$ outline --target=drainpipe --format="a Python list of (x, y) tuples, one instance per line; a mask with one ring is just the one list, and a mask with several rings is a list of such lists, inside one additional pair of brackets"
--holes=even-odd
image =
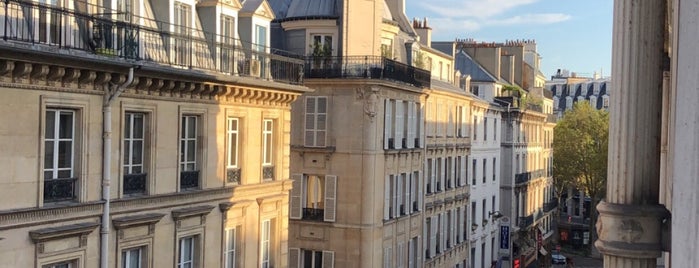
[(101, 223), (100, 238), (100, 268), (108, 268), (108, 258), (110, 223), (109, 219), (110, 211), (110, 200), (111, 164), (112, 122), (112, 117), (111, 104), (123, 93), (127, 86), (133, 82), (133, 77), (134, 67), (130, 67), (126, 82), (120, 85), (110, 83), (104, 95), (103, 112), (103, 160), (102, 173), (103, 177), (102, 184), (102, 197), (104, 206)]

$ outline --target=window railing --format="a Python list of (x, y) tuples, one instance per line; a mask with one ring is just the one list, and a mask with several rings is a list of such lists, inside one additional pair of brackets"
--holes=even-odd
[[(135, 17), (124, 20), (120, 13), (100, 6), (87, 5), (77, 10), (18, 0), (5, 0), (0, 3), (0, 34), (3, 40), (51, 46), (73, 51), (78, 50), (92, 54), (160, 64), (183, 68), (213, 71), (231, 75), (262, 78), (284, 83), (297, 84), (302, 83), (304, 59), (298, 58), (283, 56), (292, 54), (235, 39), (191, 28), (178, 26), (148, 18)], [(177, 33), (169, 30), (176, 27)]]
[(56, 179), (48, 179), (44, 180), (44, 191), (43, 196), (44, 202), (51, 202), (66, 201), (75, 199), (76, 187), (77, 178), (58, 178)]
[(263, 177), (263, 180), (274, 180), (274, 166), (263, 166), (262, 173)]
[(241, 170), (238, 168), (228, 168), (226, 172), (226, 182), (229, 183), (240, 184), (241, 180)]
[(534, 219), (533, 215), (528, 215), (530, 216), (523, 217), (519, 217), (518, 220), (518, 224), (519, 228), (525, 228), (531, 226), (533, 223)]
[(304, 77), (309, 78), (351, 78), (380, 79), (393, 80), (406, 83), (418, 87), (430, 87), (431, 81), (431, 76), (429, 71), (425, 70), (389, 59), (378, 56), (347, 56), (343, 57), (306, 57)]
[(303, 212), (302, 218), (303, 220), (316, 221), (324, 221), (324, 209), (312, 208), (303, 208), (302, 214)]
[(123, 180), (123, 194), (127, 195), (134, 194), (144, 194), (146, 191), (146, 183), (147, 173), (138, 173), (136, 174), (130, 174), (124, 175)]
[(544, 206), (544, 210), (545, 212), (549, 212), (558, 207), (558, 199), (556, 198), (552, 198), (550, 201), (545, 203)]
[(180, 174), (180, 189), (184, 190), (195, 189), (199, 188), (199, 172), (200, 171), (197, 170), (193, 171), (181, 171)]
[(516, 184), (520, 184), (528, 182), (531, 178), (532, 177), (530, 172), (525, 172), (523, 173), (515, 174), (515, 182)]

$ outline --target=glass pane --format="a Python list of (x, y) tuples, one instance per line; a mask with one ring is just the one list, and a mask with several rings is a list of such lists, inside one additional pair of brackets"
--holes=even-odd
[(189, 138), (195, 138), (196, 136), (196, 119), (198, 118), (191, 116), (193, 117), (189, 117), (188, 123), (187, 136)]
[(326, 129), (326, 115), (318, 115), (317, 129), (322, 130)]
[(229, 130), (232, 131), (237, 131), (238, 129), (238, 121), (234, 119), (230, 119), (229, 122)]
[(140, 257), (140, 249), (130, 250), (130, 257), (128, 261), (129, 265), (129, 268), (135, 268), (140, 267), (139, 263)]
[(143, 129), (144, 122), (144, 118), (143, 114), (135, 114), (134, 117), (134, 127), (133, 134), (134, 138), (141, 139), (144, 137), (144, 127)]
[(69, 168), (71, 167), (72, 159), (72, 141), (59, 141), (58, 148), (58, 167), (61, 168)]
[(132, 168), (132, 172), (130, 172), (136, 174), (143, 173), (142, 170), (142, 166), (133, 166)]
[(130, 147), (131, 143), (130, 141), (124, 141), (124, 147), (123, 152), (124, 150), (123, 160), (125, 165), (129, 164), (129, 162), (131, 155), (131, 151)]
[(315, 113), (315, 102), (316, 98), (310, 97), (306, 99), (306, 113)]
[(48, 139), (52, 139), (54, 138), (55, 124), (55, 112), (53, 111), (47, 111), (46, 114), (46, 121), (45, 138)]
[(235, 266), (235, 252), (230, 252), (226, 253), (226, 268), (234, 268)]
[(186, 165), (186, 171), (191, 171), (196, 170), (196, 165), (194, 163), (190, 163)]
[(231, 138), (231, 140), (229, 144), (230, 156), (229, 165), (232, 166), (237, 166), (237, 135), (233, 134)]
[(132, 160), (131, 164), (136, 165), (141, 164), (143, 163), (142, 158), (143, 160), (143, 141), (134, 141), (133, 144), (133, 151)]
[(314, 268), (322, 268), (322, 252), (320, 251), (316, 251), (318, 252), (314, 252), (314, 257), (315, 261), (314, 264)]
[(314, 115), (312, 114), (307, 114), (305, 120), (305, 129), (310, 130), (315, 129)]
[(229, 229), (231, 230), (227, 230), (227, 250), (231, 250), (235, 249), (235, 238), (236, 234), (235, 233), (235, 229)]
[(318, 105), (317, 112), (320, 113), (326, 113), (327, 107), (327, 98), (318, 98), (318, 102), (317, 107)]
[(131, 130), (132, 120), (133, 114), (129, 114), (127, 113), (126, 115), (124, 127), (124, 137), (125, 139), (129, 139), (132, 138), (131, 134)]
[(196, 144), (195, 141), (191, 140), (189, 141), (187, 141), (187, 152), (186, 161), (193, 161), (197, 158), (195, 158), (196, 148), (195, 149)]
[(59, 138), (72, 138), (73, 134), (73, 113), (71, 112), (62, 112), (60, 113), (59, 124)]
[(48, 169), (53, 168), (54, 150), (54, 142), (52, 141), (46, 141), (44, 146), (45, 150), (44, 165), (44, 169)]
[(44, 171), (44, 179), (53, 179), (53, 171), (51, 170), (47, 171)]
[(70, 178), (72, 177), (71, 170), (59, 170), (58, 173), (57, 178)]
[(185, 148), (186, 141), (182, 140), (181, 139), (180, 150), (180, 162), (184, 162), (185, 160), (185, 154), (186, 146)]
[(183, 116), (182, 118), (181, 125), (181, 131), (180, 129), (181, 134), (181, 138), (185, 138), (186, 136), (186, 131), (187, 117)]
[(271, 163), (272, 155), (272, 142), (271, 135), (267, 134), (265, 138), (265, 146), (266, 144), (265, 153), (265, 163)]

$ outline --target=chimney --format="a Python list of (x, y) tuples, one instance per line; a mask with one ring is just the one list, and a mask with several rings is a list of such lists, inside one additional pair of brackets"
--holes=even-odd
[(503, 79), (512, 84), (515, 84), (515, 59), (514, 55), (502, 55), (501, 58), (500, 72)]
[(417, 26), (418, 26), (415, 30), (419, 37), (420, 43), (428, 47), (431, 47), (431, 32), (433, 30), (429, 27), (427, 18), (424, 18), (422, 22), (418, 21)]

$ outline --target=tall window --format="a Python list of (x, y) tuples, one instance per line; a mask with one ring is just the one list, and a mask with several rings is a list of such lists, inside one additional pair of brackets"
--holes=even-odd
[(488, 133), (488, 118), (484, 118), (484, 133), (483, 138), (484, 136), (484, 141), (488, 140), (487, 139)]
[(476, 171), (477, 165), (477, 159), (473, 159), (472, 162), (472, 186), (474, 186), (476, 185), (477, 177), (477, 169)]
[(304, 143), (306, 147), (326, 147), (327, 113), (327, 97), (316, 97), (310, 96), (306, 98), (305, 134), (305, 139)]
[(239, 242), (243, 240), (239, 237), (243, 234), (240, 231), (241, 227), (237, 225), (237, 227), (225, 230), (225, 247), (224, 251), (225, 261), (225, 268), (231, 268), (240, 267), (240, 263), (239, 257), (240, 251), (239, 246), (242, 244)]
[(236, 25), (235, 18), (230, 16), (221, 15), (220, 23), (221, 53), (220, 55), (221, 59), (221, 71), (229, 73), (232, 73), (233, 63), (234, 58), (235, 34)]
[(121, 268), (139, 268), (144, 267), (142, 263), (146, 260), (143, 255), (143, 247), (139, 247), (135, 248), (127, 249), (122, 251), (122, 262)]
[(146, 174), (144, 167), (145, 117), (145, 113), (125, 113), (124, 131), (123, 164), (124, 173), (123, 194), (134, 194), (145, 193), (146, 187)]
[(264, 119), (263, 122), (263, 159), (262, 163), (263, 167), (263, 180), (274, 180), (274, 170), (273, 166), (274, 154), (274, 146), (273, 138), (274, 120), (270, 119)]
[(327, 57), (332, 55), (332, 35), (324, 34), (315, 34), (311, 36), (312, 45), (310, 47), (311, 50), (310, 53), (313, 56)]
[(189, 5), (175, 1), (173, 16), (173, 23), (174, 31), (177, 35), (174, 37), (173, 44), (174, 53), (172, 54), (174, 57), (173, 62), (178, 65), (187, 66), (191, 62), (190, 55), (191, 47), (190, 38), (191, 32), (189, 32), (192, 26), (191, 9)]
[(77, 268), (77, 261), (75, 260), (71, 260), (69, 261), (62, 261), (62, 262), (45, 265), (42, 266), (42, 268)]
[(323, 216), (325, 183), (324, 177), (312, 175), (307, 175), (309, 176), (304, 176), (304, 181), (303, 196), (302, 200), (304, 200), (304, 218), (314, 219), (319, 220), (323, 220)]
[(333, 175), (317, 176), (319, 175), (292, 174), (293, 183), (290, 198), (290, 211), (289, 215), (291, 219), (299, 219), (317, 221), (324, 221), (331, 222), (335, 221), (336, 188), (337, 176)]
[(191, 189), (199, 187), (199, 173), (197, 159), (197, 153), (198, 149), (197, 138), (198, 123), (199, 117), (191, 115), (182, 116), (181, 124), (180, 143), (180, 189)]
[[(60, 44), (61, 32), (61, 17), (59, 13), (51, 9), (45, 8), (39, 8), (39, 24), (38, 33), (39, 41), (43, 43), (56, 44)], [(52, 8), (61, 8), (62, 1), (54, 0), (41, 0), (40, 3), (52, 6)]]
[(493, 166), (492, 177), (493, 181), (496, 181), (496, 173), (497, 171), (496, 158), (493, 158), (492, 164)]
[(76, 184), (75, 171), (75, 111), (62, 109), (46, 109), (46, 120), (44, 142), (44, 201), (49, 202), (73, 199), (75, 195)]
[(195, 253), (197, 249), (197, 236), (189, 236), (187, 237), (180, 238), (179, 243), (179, 253), (177, 265), (177, 268), (190, 268), (197, 267), (195, 260)]
[(262, 222), (261, 230), (261, 234), (260, 247), (261, 245), (260, 254), (261, 258), (260, 265), (261, 268), (270, 268), (274, 267), (272, 247), (273, 240), (272, 240), (274, 233), (273, 229), (274, 227), (274, 219), (269, 219)]
[(257, 51), (265, 51), (267, 44), (267, 29), (265, 26), (259, 25), (255, 25), (256, 39), (255, 39), (257, 46)]
[(493, 135), (493, 140), (497, 142), (497, 134), (498, 130), (497, 119), (494, 119), (493, 128), (494, 128), (493, 132), (494, 136)]
[(471, 205), (471, 223), (475, 226), (479, 224), (476, 218), (477, 214), (476, 209), (477, 211), (477, 206), (476, 202), (472, 202)]
[(239, 118), (231, 117), (227, 117), (226, 143), (227, 141), (226, 160), (226, 165), (227, 173), (226, 175), (228, 183), (240, 183), (240, 169), (238, 161), (239, 156), (240, 140), (239, 130), (240, 122)]
[(477, 140), (478, 124), (478, 118), (475, 114), (473, 117), (473, 124), (472, 122), (473, 128), (473, 139), (474, 141)]

